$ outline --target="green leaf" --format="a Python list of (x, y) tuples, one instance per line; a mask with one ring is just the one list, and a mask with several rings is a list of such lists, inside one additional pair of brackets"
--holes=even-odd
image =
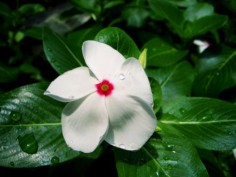
[(198, 3), (194, 5), (187, 8), (188, 9), (184, 11), (184, 14), (185, 20), (191, 21), (192, 22), (203, 17), (211, 15), (214, 13), (214, 7), (211, 5), (207, 3)]
[(100, 1), (96, 0), (70, 0), (74, 6), (80, 10), (84, 10), (86, 12), (94, 13), (96, 16), (100, 14), (101, 10), (101, 8)]
[(31, 27), (33, 28), (29, 28), (23, 31), (25, 35), (31, 37), (35, 39), (42, 40), (42, 31), (43, 31), (41, 27)]
[(179, 50), (173, 47), (172, 45), (161, 39), (156, 37), (152, 39), (145, 44), (144, 44), (143, 48), (147, 48), (147, 65), (150, 66), (159, 66), (157, 67), (169, 66), (175, 63), (180, 60), (187, 55), (188, 52), (183, 50)]
[(2, 2), (0, 2), (0, 15), (6, 16), (10, 16), (11, 15), (11, 11), (10, 7), (6, 4)]
[(146, 10), (142, 8), (134, 7), (129, 7), (131, 8), (127, 8), (122, 11), (122, 17), (127, 21), (127, 25), (133, 27), (139, 28), (143, 26), (145, 22), (145, 21), (148, 17), (149, 16), (149, 12)]
[(61, 132), (61, 112), (65, 104), (63, 104), (43, 95), (44, 92), (47, 86), (46, 84), (33, 84), (31, 85), (20, 87), (0, 96), (0, 166), (17, 168), (28, 167), (35, 167), (48, 165), (69, 160), (79, 155), (80, 153), (73, 151), (66, 145)]
[(216, 97), (223, 91), (236, 85), (236, 51), (233, 49), (224, 47), (221, 54), (214, 56), (201, 58), (198, 62), (197, 66), (198, 70), (198, 74), (194, 82), (194, 84), (193, 91), (195, 95), (205, 96)]
[(80, 48), (81, 49), (74, 48), (76, 47), (72, 45), (63, 38), (57, 34), (50, 30), (46, 28), (44, 28), (43, 33), (43, 48), (47, 59), (55, 70), (60, 74), (64, 73), (64, 72), (83, 65), (84, 63), (83, 59), (82, 59), (78, 53), (78, 50), (83, 50)]
[(197, 0), (162, 0), (172, 4), (182, 7), (186, 7), (191, 6), (197, 3)]
[(33, 3), (31, 4), (24, 4), (17, 9), (18, 12), (25, 15), (33, 15), (38, 13), (41, 12), (45, 11), (45, 8), (40, 4), (35, 3), (35, 4)]
[(161, 132), (159, 132), (160, 137), (156, 139), (157, 138), (151, 138), (142, 149), (136, 152), (129, 152), (121, 150), (115, 149), (116, 164), (119, 177), (148, 177), (152, 176), (163, 177), (206, 177), (208, 176), (207, 172), (198, 155), (195, 149), (187, 138), (177, 130), (171, 126), (163, 124), (158, 124), (161, 128)]
[(194, 144), (196, 146), (203, 149), (222, 151), (226, 150), (230, 150), (236, 147), (236, 105), (216, 99), (206, 98), (198, 98), (179, 98), (175, 100), (172, 99), (170, 104), (163, 109), (163, 115), (160, 122), (164, 124), (173, 126), (188, 137)]
[(126, 58), (133, 57), (138, 58), (140, 54), (140, 52), (137, 46), (131, 37), (125, 32), (121, 29), (116, 27), (107, 27), (109, 28), (105, 28), (98, 33), (95, 38), (97, 41), (105, 43), (109, 45), (121, 53)]
[(182, 31), (183, 24), (184, 20), (182, 11), (175, 6), (170, 3), (166, 2), (167, 1), (157, 0), (149, 0), (150, 7), (154, 13), (162, 17), (168, 21), (179, 35)]
[(161, 88), (159, 84), (155, 79), (149, 78), (152, 91), (154, 103), (153, 108), (153, 109), (156, 114), (159, 110), (161, 106), (162, 100), (162, 92)]
[(151, 69), (147, 70), (147, 72), (148, 76), (156, 80), (160, 84), (162, 92), (162, 101), (163, 105), (164, 105), (173, 99), (177, 97), (189, 96), (190, 95), (195, 72), (191, 65), (188, 62), (184, 61), (183, 62), (176, 64), (172, 66), (159, 69)]
[(226, 24), (228, 20), (228, 17), (224, 15), (213, 14), (213, 15), (206, 16), (194, 21), (195, 22), (190, 22), (186, 21), (183, 30), (184, 28), (183, 33), (179, 34), (183, 37), (186, 38), (192, 38), (199, 35), (202, 35), (208, 32), (219, 29), (220, 28)]

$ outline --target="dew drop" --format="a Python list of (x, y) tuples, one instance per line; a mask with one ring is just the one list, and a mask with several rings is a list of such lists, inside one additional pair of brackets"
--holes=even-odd
[(46, 49), (50, 52), (53, 51), (49, 48)]
[(218, 72), (216, 72), (215, 75), (218, 76), (221, 74)]
[(182, 115), (185, 114), (186, 114), (187, 110), (184, 108), (180, 108), (179, 111)]
[(171, 152), (175, 154), (176, 152), (177, 151), (173, 151)]
[(15, 122), (19, 121), (22, 117), (21, 113), (17, 112), (11, 112), (10, 115), (11, 120), (15, 121)]
[(37, 153), (38, 149), (38, 142), (37, 142), (33, 133), (28, 133), (30, 134), (27, 134), (23, 136), (18, 136), (18, 142), (21, 149), (23, 151), (29, 154), (33, 154)]
[(124, 74), (120, 74), (119, 76), (120, 80), (124, 80), (125, 79), (125, 75)]
[(13, 166), (11, 167), (15, 166), (14, 162), (11, 161), (10, 164), (10, 166)]
[(206, 115), (202, 117), (202, 120), (211, 120), (212, 119), (212, 115)]
[(172, 150), (174, 147), (174, 145), (167, 145), (167, 149), (170, 150)]
[(58, 162), (60, 161), (59, 157), (55, 156), (54, 155), (51, 159), (51, 163), (54, 164), (60, 163)]

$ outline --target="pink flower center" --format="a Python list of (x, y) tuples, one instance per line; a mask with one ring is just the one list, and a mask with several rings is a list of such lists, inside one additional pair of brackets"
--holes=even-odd
[(98, 94), (104, 96), (102, 95), (106, 96), (109, 96), (112, 92), (112, 91), (114, 88), (113, 84), (111, 83), (107, 80), (103, 80), (103, 81), (97, 84), (96, 83), (97, 92)]

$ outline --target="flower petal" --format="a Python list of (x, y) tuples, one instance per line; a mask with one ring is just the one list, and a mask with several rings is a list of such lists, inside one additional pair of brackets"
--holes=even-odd
[(52, 82), (47, 89), (44, 94), (49, 96), (59, 101), (67, 102), (76, 100), (83, 97), (97, 90), (96, 89), (95, 84), (98, 83), (97, 79), (95, 79), (95, 78), (91, 72), (87, 67), (81, 67), (68, 71), (61, 75)]
[(154, 113), (151, 107), (144, 101), (137, 97), (128, 97), (121, 95), (117, 94), (113, 94), (112, 97), (107, 97), (106, 101), (108, 113), (110, 121), (109, 129), (107, 135), (105, 139), (108, 143), (120, 148), (128, 150), (137, 150), (141, 148), (146, 142), (154, 132), (157, 124), (156, 118)]
[(94, 151), (98, 145), (102, 142), (103, 138), (105, 135), (108, 128), (108, 117), (105, 105), (105, 99), (94, 93), (83, 99), (78, 100), (67, 104), (63, 111), (62, 116), (62, 129), (64, 138), (69, 147), (75, 150), (80, 151), (87, 153)]
[(108, 45), (100, 42), (94, 41), (87, 41), (83, 43), (82, 50), (85, 61), (88, 66), (95, 75), (100, 81), (104, 79), (109, 79), (114, 76), (114, 72), (120, 68), (125, 59), (119, 52)]
[(115, 86), (114, 92), (121, 92), (126, 94), (127, 95), (139, 97), (146, 101), (149, 105), (153, 106), (153, 98), (151, 89), (149, 81), (147, 76), (144, 70), (137, 59), (133, 58), (128, 58), (123, 64), (121, 68), (117, 74), (116, 73), (115, 79), (111, 81)]

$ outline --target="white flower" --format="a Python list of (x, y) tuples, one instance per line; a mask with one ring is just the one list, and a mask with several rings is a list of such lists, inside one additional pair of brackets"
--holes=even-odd
[(53, 81), (45, 92), (45, 94), (59, 101), (68, 102), (62, 113), (62, 130), (64, 138), (69, 147), (75, 150), (85, 152), (92, 152), (103, 140), (112, 145), (127, 150), (137, 150), (142, 147), (154, 132), (157, 124), (155, 115), (152, 108), (153, 100), (149, 81), (143, 69), (136, 58), (130, 58), (126, 60), (120, 53), (108, 45), (94, 41), (87, 41), (83, 43), (82, 50), (85, 61), (88, 67), (79, 67), (72, 70), (68, 71), (61, 75)]
[(198, 46), (198, 50), (200, 54), (201, 53), (205, 51), (210, 45), (208, 42), (196, 39), (196, 40), (193, 41), (194, 44)]

